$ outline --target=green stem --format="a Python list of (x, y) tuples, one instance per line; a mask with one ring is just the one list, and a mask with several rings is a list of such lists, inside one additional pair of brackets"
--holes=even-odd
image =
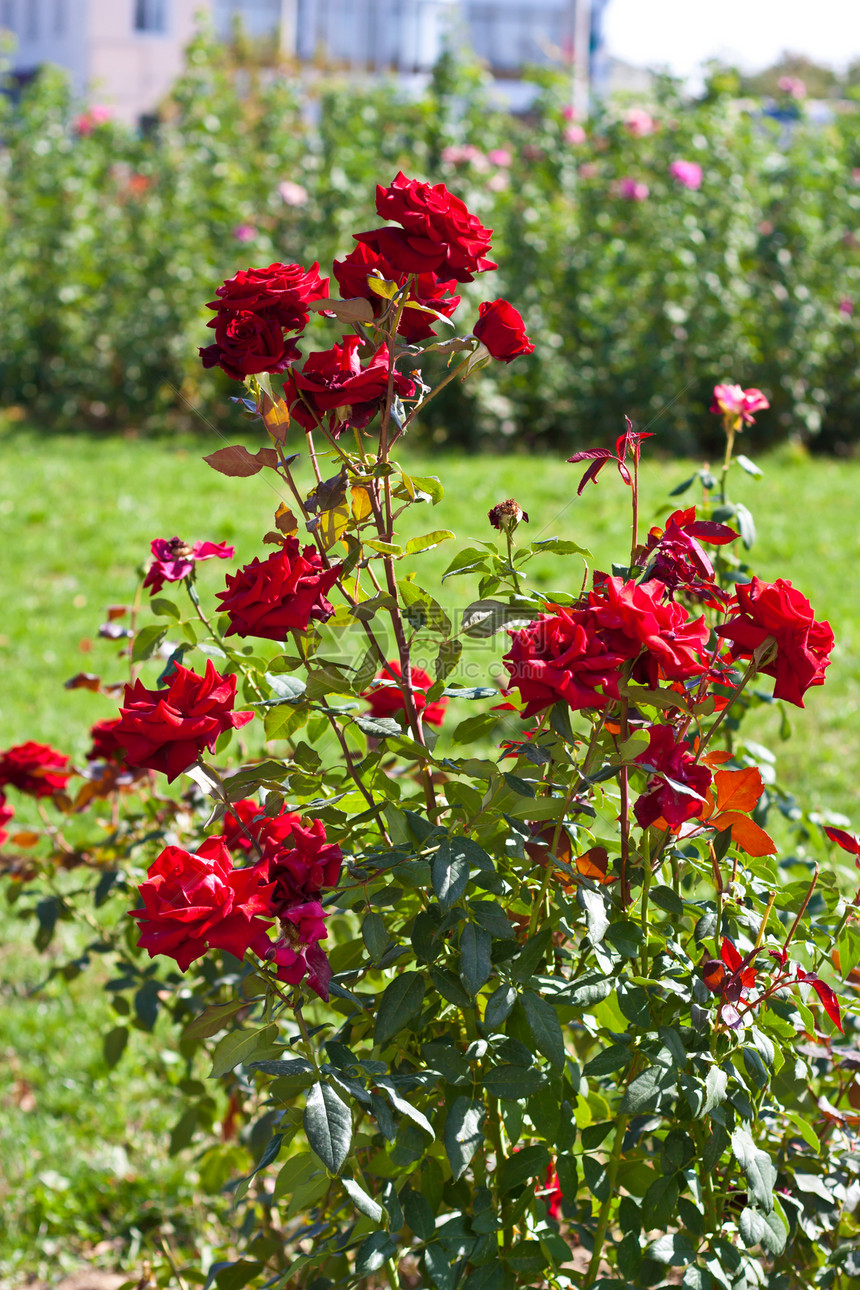
[(646, 827), (643, 831), (642, 845), (643, 883), (641, 901), (641, 921), (643, 942), (642, 949), (642, 975), (648, 977), (648, 956), (647, 949), (649, 932), (648, 927), (648, 914), (649, 892), (652, 875), (652, 870), (650, 852), (650, 831)]
[(510, 568), (514, 590), (517, 595), (521, 594), (521, 589), (516, 568), (515, 568), (513, 556), (514, 545), (511, 531), (505, 527), (505, 533), (508, 551), (508, 560)]
[(600, 1209), (591, 1259), (586, 1274), (584, 1290), (594, 1285), (597, 1278), (612, 1205), (615, 1199), (616, 1181), (628, 1119), (627, 1115), (620, 1115), (617, 1120), (615, 1140), (607, 1169), (607, 1196)]

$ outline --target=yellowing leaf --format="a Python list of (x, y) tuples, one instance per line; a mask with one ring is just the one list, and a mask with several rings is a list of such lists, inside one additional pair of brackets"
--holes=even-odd
[(331, 549), (344, 533), (350, 521), (351, 515), (349, 506), (344, 502), (332, 509), (324, 512), (320, 517), (317, 531), (323, 544), (325, 550)]
[(272, 399), (266, 391), (261, 390), (260, 411), (266, 428), (273, 440), (282, 444), (286, 438), (286, 432), (290, 424), (290, 414), (286, 403), (282, 398)]
[(372, 511), (371, 499), (367, 489), (359, 486), (351, 487), (352, 509), (353, 517), (359, 523), (371, 515)]

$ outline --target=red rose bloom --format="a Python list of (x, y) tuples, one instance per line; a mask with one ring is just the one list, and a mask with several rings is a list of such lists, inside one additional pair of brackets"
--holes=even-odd
[(754, 577), (751, 584), (738, 586), (736, 590), (738, 614), (716, 630), (718, 634), (729, 641), (732, 657), (750, 659), (757, 648), (770, 637), (776, 642), (776, 657), (758, 670), (775, 678), (774, 697), (803, 707), (803, 695), (810, 686), (823, 684), (835, 638), (829, 623), (816, 621), (809, 601), (788, 581), (780, 578), (770, 585)]
[(324, 823), (319, 819), (303, 824), (298, 816), (293, 816), (289, 834), (277, 841), (270, 835), (266, 837), (265, 826), (269, 821), (263, 821), (264, 853), (269, 859), (269, 879), (274, 884), (272, 907), (281, 916), (281, 910), (295, 903), (316, 897), (325, 888), (334, 888), (339, 880), (343, 857), (342, 849), (335, 843), (328, 843)]
[(269, 914), (270, 886), (265, 885), (265, 871), (258, 866), (233, 870), (227, 848), (219, 838), (207, 838), (195, 855), (175, 846), (166, 847), (149, 869), (148, 878), (139, 888), (144, 907), (131, 913), (142, 929), (138, 944), (152, 956), (163, 954), (175, 959), (182, 972), (210, 948), (222, 949), (241, 959), (254, 940), (265, 933), (272, 924), (263, 918)]
[(525, 704), (522, 716), (527, 719), (562, 699), (573, 709), (602, 708), (618, 697), (617, 685), (620, 667), (629, 656), (629, 651), (610, 647), (602, 637), (596, 617), (587, 609), (571, 610), (555, 605), (547, 607), (549, 612), (521, 630), (509, 632), (512, 642), (510, 650), (503, 661)]
[(216, 344), (199, 348), (199, 356), (205, 369), (219, 366), (231, 379), (244, 380), (248, 376), (265, 372), (274, 374), (281, 373), (301, 356), (294, 341), (285, 339), (281, 324), (275, 316), (245, 311), (236, 313), (223, 309), (206, 325), (215, 328)]
[(262, 808), (251, 799), (242, 799), (231, 804), (231, 809), (225, 813), (223, 833), (219, 836), (230, 851), (239, 850), (248, 853), (256, 851), (255, 842), (257, 835), (255, 821), (262, 813)]
[[(648, 792), (639, 797), (634, 806), (634, 814), (639, 825), (645, 829), (661, 817), (671, 828), (677, 828), (686, 820), (700, 815), (705, 804), (702, 799), (711, 782), (712, 776), (707, 767), (697, 764), (688, 742), (675, 742), (675, 733), (667, 724), (648, 727), (649, 745), (635, 760), (651, 768), (656, 772), (648, 784)], [(690, 793), (684, 792), (681, 786), (688, 786)]]
[(590, 593), (588, 603), (599, 623), (602, 635), (610, 649), (625, 650), (627, 656), (637, 660), (632, 675), (633, 679), (654, 687), (661, 679), (683, 681), (702, 674), (706, 667), (700, 655), (707, 642), (709, 631), (703, 617), (691, 620), (685, 608), (673, 602), (664, 600), (665, 586), (657, 580), (638, 585), (631, 581), (624, 582), (619, 578), (595, 575), (595, 590)]
[(276, 978), (288, 984), (296, 985), (303, 981), (324, 1001), (328, 1001), (331, 967), (327, 956), (319, 945), (319, 941), (328, 937), (325, 925), (326, 911), (318, 901), (310, 901), (291, 906), (280, 914), (281, 934), (273, 944), (265, 933), (257, 937), (251, 947), (262, 960), (276, 964)]
[(240, 728), (254, 717), (252, 712), (234, 712), (237, 679), (235, 675), (221, 676), (209, 659), (203, 678), (180, 664), (176, 665), (166, 689), (149, 690), (139, 681), (125, 686), (124, 705), (120, 709), (121, 720), (114, 733), (126, 749), (125, 760), (129, 765), (143, 767), (165, 773), (170, 783), (196, 761), (205, 748), (213, 752), (218, 737), (227, 730)]
[(8, 785), (37, 798), (51, 797), (55, 792), (63, 791), (73, 771), (64, 769), (68, 763), (68, 757), (47, 745), (29, 741), (12, 747), (0, 754), (0, 787)]
[(121, 717), (95, 723), (90, 730), (92, 745), (86, 756), (86, 761), (121, 761), (125, 754), (125, 748), (116, 737), (116, 730), (121, 724)]
[(226, 635), (234, 634), (283, 641), (291, 630), (306, 631), (310, 619), (325, 622), (335, 610), (325, 597), (339, 576), (341, 564), (325, 569), (317, 549), (309, 545), (302, 552), (297, 537), (288, 537), (282, 548), (263, 560), (257, 558), (226, 578), (226, 590), (217, 594), (222, 610), (228, 614), (231, 622)]
[(5, 794), (0, 791), (0, 846), (3, 846), (8, 840), (9, 834), (5, 827), (14, 816), (14, 809), (7, 804)]
[(524, 321), (518, 311), (505, 300), (499, 299), (492, 302), (481, 303), (479, 307), (479, 318), (473, 329), (473, 335), (482, 342), (493, 358), (509, 363), (517, 356), (532, 353), (535, 347), (526, 334)]
[[(387, 304), (367, 283), (371, 272), (402, 287), (410, 275), (395, 270), (373, 245), (372, 235), (363, 235), (370, 240), (360, 244), (342, 260), (333, 262), (333, 272), (344, 299), (365, 298), (371, 303), (377, 316)], [(440, 281), (434, 273), (420, 273), (415, 278), (409, 292), (409, 300), (417, 305), (432, 309), (450, 319), (462, 298), (453, 294), (449, 283)], [(433, 317), (407, 304), (403, 309), (397, 331), (410, 345), (435, 336)]]
[[(292, 371), (284, 387), (284, 395), (292, 417), (308, 430), (313, 430), (327, 415), (329, 431), (336, 437), (349, 428), (363, 429), (380, 409), (387, 393), (389, 369), (388, 346), (380, 345), (363, 369), (357, 352), (363, 341), (358, 335), (344, 336), (342, 345), (335, 345), (329, 350), (310, 354), (301, 370)], [(415, 392), (414, 382), (396, 372), (394, 390), (401, 398), (411, 398)]]
[[(400, 662), (396, 660), (388, 663), (375, 679), (374, 688), (361, 695), (370, 702), (370, 716), (375, 717), (389, 717), (397, 712), (405, 710), (404, 697), (397, 683), (402, 675)], [(427, 705), (427, 692), (435, 682), (423, 669), (414, 666), (410, 668), (411, 684), (416, 710), (423, 715), (423, 722), (441, 727), (449, 700), (444, 697)]]
[(252, 313), (273, 318), (285, 331), (299, 331), (306, 326), (308, 319), (307, 304), (329, 297), (329, 280), (320, 278), (319, 264), (315, 262), (308, 271), (300, 265), (275, 263), (265, 268), (252, 268), (239, 272), (216, 290), (217, 300), (208, 304), (206, 308), (233, 313)]
[(644, 549), (644, 558), (652, 557), (646, 575), (663, 583), (670, 596), (680, 589), (716, 607), (726, 604), (727, 596), (714, 583), (714, 568), (700, 541), (721, 545), (732, 541), (739, 535), (728, 526), (710, 520), (697, 520), (694, 506), (670, 514), (664, 530), (656, 526), (650, 530)]
[(235, 553), (234, 547), (219, 543), (200, 542), (191, 547), (175, 535), (172, 539), (156, 539), (151, 542), (153, 561), (148, 570), (143, 585), (150, 588), (150, 595), (158, 594), (166, 582), (180, 582), (193, 572), (196, 563), (214, 558), (231, 559)]
[(472, 281), (475, 273), (497, 268), (496, 264), (484, 257), (490, 246), (492, 230), (484, 228), (460, 199), (449, 193), (444, 184), (433, 185), (406, 178), (400, 171), (389, 188), (377, 187), (377, 211), (381, 217), (401, 224), (401, 228), (383, 228), (354, 236), (357, 241), (369, 245), (386, 259), (396, 271), (406, 273), (436, 273), (441, 280)]

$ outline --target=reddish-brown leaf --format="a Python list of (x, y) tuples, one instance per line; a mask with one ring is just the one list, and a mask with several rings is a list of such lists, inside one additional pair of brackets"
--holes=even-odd
[(229, 477), (249, 477), (258, 473), (264, 466), (275, 467), (278, 461), (277, 453), (272, 448), (264, 448), (252, 455), (243, 445), (231, 445), (204, 457), (204, 461), (217, 471)]
[(755, 766), (738, 770), (718, 770), (714, 776), (714, 784), (716, 789), (717, 807), (719, 811), (736, 811), (749, 812), (754, 808), (762, 794), (764, 786), (760, 771)]
[(730, 827), (733, 841), (750, 856), (759, 857), (776, 854), (777, 846), (767, 833), (751, 819), (737, 811), (728, 811), (717, 814), (708, 822), (720, 832)]

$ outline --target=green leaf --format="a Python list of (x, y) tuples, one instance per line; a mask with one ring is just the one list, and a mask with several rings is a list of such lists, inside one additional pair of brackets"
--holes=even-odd
[(181, 618), (181, 614), (179, 609), (175, 603), (169, 599), (161, 597), (156, 597), (150, 601), (149, 607), (155, 615), (163, 617), (169, 617), (178, 622)]
[(544, 1175), (550, 1163), (550, 1153), (545, 1145), (537, 1144), (518, 1151), (502, 1162), (497, 1171), (497, 1184), (500, 1194), (507, 1192), (535, 1177)]
[(731, 1146), (732, 1152), (743, 1170), (747, 1180), (751, 1194), (765, 1214), (770, 1214), (773, 1210), (773, 1190), (777, 1176), (777, 1171), (768, 1153), (757, 1146), (747, 1128), (742, 1125), (737, 1127), (731, 1136)]
[(440, 580), (444, 582), (449, 577), (474, 571), (479, 569), (486, 570), (487, 553), (477, 548), (467, 547), (456, 554)]
[(671, 1266), (684, 1267), (693, 1262), (696, 1256), (695, 1250), (689, 1238), (684, 1233), (671, 1233), (659, 1237), (648, 1246), (646, 1252), (649, 1257), (660, 1263)]
[(643, 1222), (646, 1229), (665, 1228), (675, 1214), (679, 1193), (678, 1184), (675, 1175), (669, 1176), (658, 1176), (650, 1185), (643, 1200), (642, 1207)]
[(368, 952), (375, 963), (379, 962), (391, 942), (391, 938), (382, 915), (375, 911), (370, 911), (365, 916), (362, 922), (362, 936)]
[(603, 938), (616, 950), (626, 958), (635, 958), (638, 954), (642, 939), (642, 930), (638, 925), (629, 920), (619, 920), (608, 926)]
[(424, 1252), (425, 1265), (432, 1281), (438, 1290), (453, 1290), (455, 1279), (454, 1267), (440, 1244), (434, 1243), (427, 1246)]
[(416, 490), (426, 494), (433, 505), (437, 505), (444, 495), (444, 488), (440, 480), (436, 477), (411, 476), (411, 481)]
[(403, 735), (403, 730), (397, 721), (392, 718), (359, 716), (354, 719), (354, 724), (366, 735), (379, 739)]
[(303, 1120), (305, 1132), (309, 1145), (322, 1161), (330, 1174), (337, 1174), (347, 1158), (352, 1139), (352, 1118), (350, 1110), (335, 1091), (326, 1083), (318, 1083), (308, 1092)]
[(459, 839), (453, 838), (443, 840), (432, 862), (431, 873), (435, 893), (444, 913), (464, 895), (469, 880), (470, 868), (468, 857), (464, 849), (458, 845)]
[(632, 1080), (625, 1090), (620, 1106), (620, 1113), (629, 1115), (655, 1109), (663, 1092), (675, 1084), (675, 1074), (664, 1066), (653, 1065)]
[(707, 1269), (703, 1269), (696, 1267), (688, 1267), (685, 1272), (681, 1283), (685, 1290), (713, 1290), (714, 1286), (714, 1279), (712, 1275)]
[(142, 628), (135, 634), (132, 649), (132, 662), (141, 662), (149, 659), (158, 649), (167, 636), (167, 628), (152, 623)]
[(727, 1094), (728, 1080), (727, 1073), (717, 1066), (712, 1066), (708, 1073), (705, 1083), (706, 1095), (705, 1101), (702, 1111), (702, 1115), (709, 1115), (713, 1110), (724, 1102)]
[(525, 942), (520, 950), (511, 962), (510, 973), (514, 980), (522, 982), (527, 980), (533, 975), (543, 959), (552, 940), (552, 928), (546, 927)]
[(435, 1233), (436, 1224), (433, 1208), (423, 1194), (407, 1186), (400, 1194), (405, 1220), (419, 1240), (431, 1241)]
[(463, 1290), (502, 1290), (505, 1280), (505, 1268), (501, 1261), (496, 1258), (475, 1268), (468, 1276), (464, 1284)]
[(379, 1046), (383, 1046), (399, 1033), (420, 1010), (423, 1003), (425, 988), (425, 982), (422, 974), (413, 971), (404, 973), (389, 983), (383, 994), (378, 1007), (373, 1041)]
[(591, 551), (569, 540), (555, 537), (532, 542), (531, 549), (535, 554), (548, 553), (561, 555), (580, 554), (589, 559), (593, 559)]
[(392, 1258), (397, 1252), (397, 1245), (386, 1232), (375, 1232), (366, 1238), (359, 1247), (356, 1255), (354, 1272), (357, 1277), (365, 1277), (376, 1271), (384, 1265), (388, 1259)]
[(208, 1007), (185, 1027), (182, 1033), (183, 1039), (194, 1040), (206, 1038), (218, 1033), (236, 1013), (249, 1006), (252, 1000), (243, 998), (231, 1000), (224, 1004), (212, 1005)]
[(381, 1222), (383, 1217), (383, 1209), (373, 1198), (369, 1196), (359, 1184), (350, 1178), (344, 1177), (340, 1180), (356, 1208), (361, 1213), (368, 1217), (375, 1223)]
[(651, 888), (650, 898), (653, 903), (666, 912), (676, 917), (683, 915), (684, 909), (683, 901), (671, 888), (664, 885), (659, 885)]
[(463, 1175), (476, 1151), (483, 1141), (483, 1128), (485, 1108), (483, 1103), (460, 1095), (449, 1108), (445, 1124), (444, 1137), (446, 1152), (455, 1180)]
[(128, 1042), (129, 1034), (128, 1028), (124, 1026), (116, 1026), (105, 1035), (103, 1041), (103, 1054), (106, 1065), (111, 1068), (115, 1067), (121, 1058)]
[[(224, 1262), (216, 1264), (211, 1268), (209, 1276), (213, 1279), (219, 1290), (241, 1290), (253, 1280), (263, 1270), (263, 1265), (259, 1262), (242, 1259), (234, 1262)], [(211, 1280), (207, 1280), (207, 1284), (211, 1284)]]
[(736, 519), (743, 544), (746, 549), (750, 549), (754, 545), (756, 538), (756, 527), (752, 514), (745, 505), (739, 502), (736, 506)]
[(734, 460), (740, 468), (748, 474), (756, 478), (762, 477), (763, 473), (761, 469), (749, 458), (743, 454), (737, 454), (734, 458)]
[(592, 947), (600, 944), (609, 925), (609, 921), (603, 896), (597, 891), (592, 891), (581, 887), (578, 893), (578, 899), (586, 914), (586, 922)]
[(464, 987), (471, 998), (475, 998), (483, 985), (489, 977), (492, 969), (491, 957), (492, 939), (486, 930), (469, 921), (463, 928), (460, 937), (459, 974)]
[(410, 539), (407, 544), (404, 552), (408, 555), (429, 550), (447, 540), (453, 539), (456, 535), (448, 530), (436, 530), (422, 536)]
[(509, 1064), (495, 1067), (485, 1072), (483, 1080), (484, 1087), (490, 1096), (505, 1100), (519, 1101), (526, 1098), (536, 1092), (546, 1083), (546, 1077), (539, 1069)]
[(765, 1214), (748, 1205), (742, 1212), (738, 1222), (739, 1232), (745, 1247), (749, 1249), (758, 1244), (771, 1253), (778, 1254), (783, 1252), (787, 1241), (788, 1231), (781, 1217), (775, 1211)]
[(280, 1169), (275, 1184), (273, 1199), (277, 1204), (284, 1196), (293, 1194), (310, 1181), (319, 1172), (319, 1164), (316, 1156), (310, 1152), (303, 1152), (289, 1158)]
[(698, 477), (698, 472), (682, 482), (669, 492), (668, 496), (673, 497), (681, 495), (689, 489), (696, 481)]
[(307, 687), (305, 680), (296, 675), (286, 674), (274, 674), (270, 672), (266, 672), (263, 677), (272, 690), (274, 699), (267, 702), (278, 702), (296, 704), (301, 703)]
[(512, 985), (502, 984), (491, 995), (487, 1001), (484, 1014), (483, 1023), (486, 1030), (494, 1031), (499, 1029), (510, 1013), (517, 998), (516, 991)]
[(270, 1047), (278, 1036), (278, 1026), (274, 1024), (254, 1031), (234, 1031), (226, 1035), (217, 1045), (212, 1055), (212, 1065), (208, 1078), (212, 1079), (219, 1078), (229, 1071), (253, 1058), (254, 1053)]
[(559, 1069), (564, 1066), (565, 1052), (564, 1040), (556, 1009), (552, 1004), (532, 991), (526, 991), (522, 997), (522, 1005), (528, 1026), (538, 1052), (547, 1058), (553, 1066)]

